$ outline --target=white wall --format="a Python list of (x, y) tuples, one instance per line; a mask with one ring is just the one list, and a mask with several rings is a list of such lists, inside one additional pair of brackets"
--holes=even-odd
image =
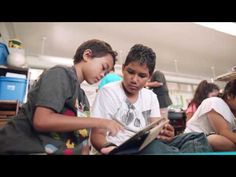
[(52, 67), (56, 65), (61, 65), (72, 66), (73, 64), (73, 60), (69, 58), (55, 57), (51, 56), (39, 55), (32, 56), (34, 55), (29, 55), (31, 56), (26, 56), (26, 61), (28, 66), (32, 68), (36, 68), (45, 69)]
[(6, 44), (7, 45), (10, 38), (10, 36), (7, 28), (5, 24), (6, 23), (2, 23), (1, 21), (0, 26), (0, 32), (2, 36), (0, 39), (0, 42), (2, 42)]

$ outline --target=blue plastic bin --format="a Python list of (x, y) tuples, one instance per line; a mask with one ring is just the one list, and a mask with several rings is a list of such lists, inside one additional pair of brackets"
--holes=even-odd
[(7, 63), (7, 57), (9, 54), (8, 48), (7, 47), (4, 43), (0, 43), (0, 65), (6, 65)]
[(22, 103), (24, 100), (25, 93), (26, 89), (26, 85), (27, 81), (28, 80), (20, 78), (4, 77), (1, 76), (0, 79), (0, 100), (17, 100)]

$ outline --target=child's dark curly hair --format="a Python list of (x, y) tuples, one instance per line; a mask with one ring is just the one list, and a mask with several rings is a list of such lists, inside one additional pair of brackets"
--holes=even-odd
[(130, 50), (127, 56), (125, 61), (124, 66), (126, 66), (131, 62), (136, 61), (140, 63), (142, 65), (146, 64), (149, 70), (149, 73), (151, 76), (155, 68), (156, 60), (156, 55), (154, 51), (150, 48), (141, 44), (135, 44)]
[(229, 81), (226, 85), (223, 92), (222, 97), (225, 101), (226, 100), (228, 96), (234, 98), (236, 97), (236, 79)]

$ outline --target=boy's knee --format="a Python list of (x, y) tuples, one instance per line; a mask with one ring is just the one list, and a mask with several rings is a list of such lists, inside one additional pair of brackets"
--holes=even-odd
[(209, 143), (212, 147), (214, 151), (235, 151), (236, 149), (236, 145), (231, 141), (225, 137), (220, 135), (215, 134), (213, 135), (209, 135), (207, 138)]

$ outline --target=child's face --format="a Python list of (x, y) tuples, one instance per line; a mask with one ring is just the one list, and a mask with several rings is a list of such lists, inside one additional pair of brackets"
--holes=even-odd
[(141, 65), (137, 62), (132, 62), (127, 65), (128, 66), (123, 66), (122, 70), (123, 74), (123, 84), (125, 88), (127, 93), (133, 95), (134, 95), (138, 94), (139, 90), (140, 90), (144, 87), (146, 83), (150, 78), (149, 69), (148, 69), (146, 64), (142, 65)]
[(109, 73), (113, 66), (113, 59), (111, 55), (109, 54), (106, 55), (102, 57), (96, 58), (92, 58), (87, 61), (83, 69), (84, 77), (84, 78), (89, 84), (93, 84), (98, 82), (108, 73)]

